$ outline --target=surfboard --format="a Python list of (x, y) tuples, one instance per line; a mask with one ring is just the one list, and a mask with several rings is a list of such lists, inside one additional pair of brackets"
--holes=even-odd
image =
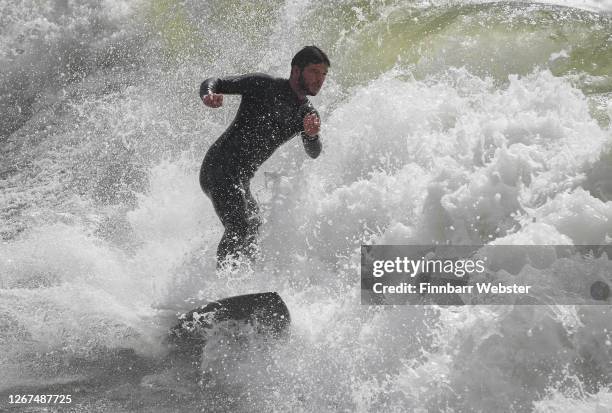
[(291, 321), (289, 310), (279, 294), (275, 292), (267, 292), (243, 295), (225, 298), (195, 309), (179, 316), (178, 323), (170, 330), (169, 337), (170, 341), (181, 348), (202, 345), (206, 343), (206, 333), (220, 323), (228, 322), (247, 323), (257, 327), (258, 333), (275, 337), (279, 337), (285, 333)]

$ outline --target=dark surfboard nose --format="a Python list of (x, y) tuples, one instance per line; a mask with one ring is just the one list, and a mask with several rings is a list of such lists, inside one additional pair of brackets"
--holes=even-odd
[(259, 293), (243, 295), (226, 298), (210, 303), (205, 306), (197, 308), (180, 316), (178, 324), (170, 330), (170, 338), (172, 342), (185, 344), (189, 343), (196, 344), (205, 342), (205, 338), (202, 333), (207, 329), (213, 328), (215, 324), (226, 321), (235, 321), (249, 323), (256, 325), (261, 333), (278, 337), (284, 333), (290, 323), (290, 316), (288, 308), (278, 293), (274, 292)]

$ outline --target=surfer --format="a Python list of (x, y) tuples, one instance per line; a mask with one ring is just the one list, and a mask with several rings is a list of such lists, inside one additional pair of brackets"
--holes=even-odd
[(306, 96), (315, 96), (323, 85), (330, 63), (325, 53), (315, 46), (306, 46), (293, 57), (289, 79), (276, 78), (259, 73), (219, 78), (209, 78), (200, 85), (200, 97), (205, 105), (214, 109), (223, 105), (223, 94), (238, 94), (242, 96), (240, 105), (234, 121), (209, 149), (204, 158), (199, 176), (201, 188), (211, 200), (215, 210), (225, 229), (217, 250), (217, 266), (219, 267), (226, 258), (244, 256), (252, 260), (257, 249), (256, 238), (261, 221), (257, 204), (250, 191), (249, 184), (259, 166), (272, 155), (276, 149), (299, 133), (306, 152), (312, 158), (318, 157), (322, 148), (319, 136), (320, 124), (319, 115)]

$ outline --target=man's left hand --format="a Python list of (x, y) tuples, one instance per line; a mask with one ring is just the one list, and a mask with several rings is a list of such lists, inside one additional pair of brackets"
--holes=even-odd
[(316, 113), (310, 113), (305, 116), (303, 120), (304, 132), (309, 136), (314, 137), (319, 133), (320, 129), (320, 120)]

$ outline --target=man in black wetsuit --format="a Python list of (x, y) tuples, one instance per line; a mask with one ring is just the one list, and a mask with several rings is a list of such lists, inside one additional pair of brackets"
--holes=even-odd
[(249, 184), (259, 166), (272, 155), (276, 149), (299, 133), (306, 152), (312, 159), (318, 157), (322, 147), (319, 137), (320, 121), (318, 113), (305, 96), (317, 94), (324, 82), (330, 63), (325, 53), (315, 46), (306, 46), (292, 58), (290, 79), (274, 78), (261, 73), (221, 78), (209, 78), (200, 85), (200, 96), (206, 106), (213, 108), (222, 106), (224, 94), (240, 94), (242, 98), (236, 117), (229, 127), (209, 149), (202, 164), (200, 175), (200, 184), (203, 190), (212, 201), (216, 212), (224, 225), (225, 231), (217, 249), (217, 263), (219, 267), (228, 256), (237, 257), (241, 255), (252, 258), (256, 250), (256, 240), (258, 229), (261, 223), (257, 204), (250, 191)]

